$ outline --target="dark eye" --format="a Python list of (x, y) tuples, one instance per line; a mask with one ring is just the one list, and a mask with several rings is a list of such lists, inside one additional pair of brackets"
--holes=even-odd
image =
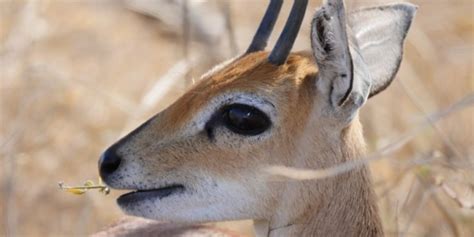
[(225, 126), (232, 131), (244, 135), (255, 135), (259, 134), (263, 132), (269, 128), (271, 124), (270, 120), (267, 115), (258, 109), (254, 107), (242, 104), (233, 104), (227, 106), (223, 108), (223, 121)]

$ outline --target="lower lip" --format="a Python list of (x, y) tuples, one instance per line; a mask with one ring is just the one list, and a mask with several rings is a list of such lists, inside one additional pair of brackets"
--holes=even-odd
[(120, 205), (127, 205), (133, 203), (157, 198), (161, 200), (161, 199), (184, 191), (184, 186), (180, 185), (172, 185), (174, 186), (170, 186), (163, 188), (151, 190), (143, 190), (127, 193), (121, 196), (117, 199), (117, 203)]

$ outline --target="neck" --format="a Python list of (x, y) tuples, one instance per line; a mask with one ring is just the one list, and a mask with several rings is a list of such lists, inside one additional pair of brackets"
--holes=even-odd
[[(287, 185), (287, 190), (283, 194), (276, 214), (269, 220), (255, 222), (257, 237), (310, 236), (383, 236), (382, 226), (378, 214), (375, 195), (371, 186), (370, 172), (366, 166), (338, 176), (312, 181), (292, 182)], [(360, 137), (362, 132), (347, 131), (352, 135), (343, 139), (343, 148), (334, 150), (338, 155), (337, 163), (360, 158), (363, 154), (363, 143)]]

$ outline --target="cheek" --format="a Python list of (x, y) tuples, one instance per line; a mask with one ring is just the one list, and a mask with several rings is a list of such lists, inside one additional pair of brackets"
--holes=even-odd
[(252, 146), (252, 141), (258, 140), (255, 137), (239, 135), (232, 132), (228, 129), (223, 126), (219, 126), (214, 129), (214, 138), (210, 141), (215, 148), (221, 150), (233, 151), (237, 151), (243, 149), (247, 149)]
[(246, 178), (252, 179), (256, 182), (265, 181), (266, 177), (264, 171), (267, 166), (277, 163), (277, 164), (282, 162), (278, 161), (282, 158), (277, 153), (269, 149), (265, 149), (266, 145), (261, 147), (246, 147), (245, 149), (233, 150), (229, 150), (221, 149), (213, 151), (213, 155), (204, 159), (201, 164), (208, 170), (210, 175), (219, 178), (239, 179)]

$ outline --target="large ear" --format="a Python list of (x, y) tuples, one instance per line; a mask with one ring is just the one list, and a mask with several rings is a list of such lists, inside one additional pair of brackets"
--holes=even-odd
[(348, 96), (352, 89), (353, 79), (353, 64), (349, 47), (346, 26), (345, 12), (344, 5), (342, 0), (326, 0), (321, 8), (317, 10), (312, 21), (311, 28), (311, 42), (313, 54), (319, 69), (319, 78), (317, 81), (317, 87), (321, 93), (325, 95), (329, 100), (330, 104), (333, 108), (337, 108), (344, 104)]
[(399, 68), (402, 58), (404, 41), (417, 8), (414, 4), (403, 3), (362, 9), (348, 14), (347, 21), (349, 27), (351, 31), (352, 40), (354, 40), (354, 48), (351, 47), (352, 51), (357, 51), (361, 57), (353, 57), (354, 61), (354, 67), (357, 68), (365, 66), (370, 76), (370, 90), (369, 97), (374, 96), (388, 87), (394, 78)]
[(345, 123), (351, 121), (357, 111), (366, 102), (370, 88), (370, 82), (367, 68), (363, 65), (357, 65), (353, 62), (363, 62), (362, 57), (358, 52), (353, 50), (354, 46), (346, 28), (346, 21), (344, 5), (342, 0), (327, 0), (316, 12), (312, 22), (311, 31), (311, 41), (314, 56), (319, 69), (318, 78), (316, 82), (316, 86), (320, 94), (327, 99), (329, 106), (327, 111), (331, 111), (335, 118)]
[(327, 97), (331, 108), (339, 118), (349, 121), (360, 107), (364, 104), (368, 97), (375, 95), (387, 87), (393, 79), (400, 65), (403, 52), (403, 43), (416, 10), (414, 5), (404, 3), (364, 9), (349, 14), (346, 19), (343, 0), (326, 0), (320, 9), (316, 12), (312, 22), (311, 31), (311, 40), (313, 53), (319, 68), (319, 77), (317, 81), (317, 88), (323, 96)]

